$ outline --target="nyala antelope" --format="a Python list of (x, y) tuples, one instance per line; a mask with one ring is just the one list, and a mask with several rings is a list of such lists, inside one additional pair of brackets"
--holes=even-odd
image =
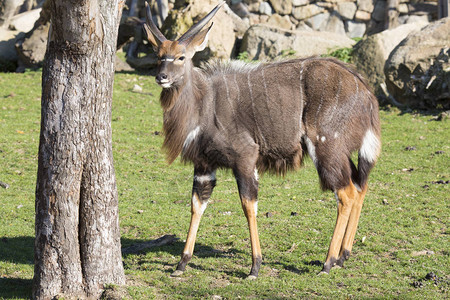
[[(206, 16), (175, 41), (167, 40), (153, 22), (149, 6), (146, 6), (147, 24), (143, 25), (148, 39), (156, 51), (159, 63), (156, 81), (163, 89), (160, 96), (160, 102), (164, 112), (163, 125), (165, 136), (163, 147), (167, 152), (169, 164), (181, 153), (182, 160), (193, 162), (194, 174), (191, 205), (191, 220), (185, 247), (177, 267), (171, 276), (181, 276), (192, 256), (198, 227), (216, 182), (215, 174), (218, 168), (230, 168), (236, 179), (242, 206), (249, 225), (252, 255), (252, 266), (248, 279), (256, 279), (262, 260), (256, 220), (257, 210), (258, 172), (271, 171), (278, 174), (300, 167), (305, 153), (311, 157), (318, 172), (322, 189), (334, 191), (337, 201), (337, 221), (322, 272), (328, 273), (333, 266), (342, 266), (350, 254), (367, 188), (368, 175), (375, 163), (381, 148), (378, 102), (360, 75), (334, 59), (318, 58), (295, 59), (269, 63), (248, 64), (236, 61), (209, 64), (201, 69), (193, 66), (192, 58), (195, 53), (204, 49), (212, 25), (203, 29), (221, 7), (223, 1)], [(353, 151), (359, 152), (357, 168), (350, 157)]]

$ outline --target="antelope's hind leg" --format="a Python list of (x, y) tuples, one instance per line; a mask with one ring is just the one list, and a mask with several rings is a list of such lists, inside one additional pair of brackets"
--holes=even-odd
[(170, 275), (173, 277), (177, 277), (182, 275), (188, 262), (192, 259), (193, 252), (197, 233), (201, 218), (207, 206), (208, 201), (211, 195), (216, 182), (215, 171), (209, 172), (201, 172), (195, 169), (191, 203), (191, 221), (185, 246), (180, 260), (175, 271)]
[(250, 273), (247, 278), (248, 279), (252, 280), (257, 278), (262, 261), (262, 257), (257, 226), (257, 222), (256, 218), (257, 214), (257, 204), (258, 182), (258, 176), (256, 168), (252, 172), (248, 171), (234, 171), (238, 186), (242, 207), (248, 223), (250, 235), (252, 254), (252, 267)]
[(321, 272), (322, 273), (329, 273), (330, 269), (335, 266), (342, 267), (345, 260), (349, 257), (352, 247), (358, 224), (363, 202), (367, 189), (367, 184), (361, 191), (350, 181), (349, 185), (337, 191), (336, 196), (338, 204), (338, 214), (334, 231), (330, 245), (326, 261)]
[(339, 255), (338, 261), (336, 262), (336, 266), (343, 267), (344, 262), (349, 258), (352, 248), (359, 221), (360, 216), (363, 203), (367, 190), (367, 184), (361, 189), (357, 187), (357, 193), (349, 218), (348, 223), (342, 243)]

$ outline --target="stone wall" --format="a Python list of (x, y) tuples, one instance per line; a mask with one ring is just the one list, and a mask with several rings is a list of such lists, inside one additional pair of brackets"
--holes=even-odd
[[(379, 32), (385, 29), (385, 21), (387, 0), (322, 0), (318, 1), (304, 0), (228, 0), (227, 2), (235, 13), (243, 19), (247, 19), (250, 25), (264, 23), (286, 29), (292, 30), (296, 29), (305, 30), (328, 31), (346, 35), (351, 38)], [(420, 0), (411, 1), (399, 0), (398, 11), (398, 25), (419, 21), (431, 21), (437, 18), (437, 0), (430, 0), (426, 1)]]

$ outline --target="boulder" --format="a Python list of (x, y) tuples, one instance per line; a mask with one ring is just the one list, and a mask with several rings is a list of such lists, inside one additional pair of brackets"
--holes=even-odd
[(272, 8), (268, 2), (261, 2), (259, 6), (259, 13), (263, 15), (268, 15), (268, 16), (272, 15)]
[[(195, 63), (206, 60), (212, 57), (223, 59), (228, 59), (231, 57), (236, 39), (234, 31), (234, 24), (233, 19), (229, 14), (232, 10), (228, 7), (218, 11), (213, 20), (214, 25), (213, 25), (209, 35), (209, 39), (206, 49), (196, 54), (194, 58)], [(185, 8), (176, 10), (171, 10), (163, 25), (162, 30), (163, 34), (169, 39), (175, 39), (179, 37), (190, 28), (193, 24), (201, 19), (217, 5), (217, 1), (213, 0), (191, 1), (189, 5)]]
[(295, 6), (301, 6), (309, 4), (310, 1), (308, 0), (292, 0), (292, 5)]
[(128, 63), (124, 61), (116, 54), (115, 59), (115, 72), (133, 72), (134, 70)]
[(330, 17), (330, 13), (326, 12), (325, 12), (314, 16), (306, 20), (305, 19), (305, 23), (313, 29), (318, 31), (322, 31), (325, 27)]
[(127, 57), (126, 59), (126, 63), (133, 68), (140, 71), (147, 71), (152, 69), (156, 67), (158, 62), (158, 59), (156, 54), (152, 52), (147, 55), (143, 57)]
[(40, 25), (32, 31), (26, 34), (25, 38), (18, 39), (15, 46), (17, 51), (20, 62), (26, 67), (32, 68), (39, 67), (43, 62), (47, 46), (48, 30), (49, 32), (50, 23), (46, 23), (48, 24)]
[[(411, 107), (433, 107), (437, 105), (436, 100), (447, 102), (447, 106), (449, 97), (448, 92), (449, 87), (448, 82), (449, 71), (448, 60), (450, 40), (450, 16), (431, 23), (418, 32), (412, 33), (399, 44), (392, 52), (386, 62), (384, 70), (386, 78), (386, 84), (388, 89), (391, 94), (398, 102)], [(435, 86), (440, 84), (440, 87), (432, 89), (434, 83)], [(439, 72), (439, 68), (444, 69)], [(439, 90), (442, 94), (437, 94)]]
[(21, 13), (12, 17), (9, 26), (10, 29), (15, 30), (21, 32), (28, 32), (33, 29), (35, 22), (39, 19), (42, 8), (38, 8), (40, 9), (36, 9)]
[(381, 95), (380, 84), (385, 83), (384, 67), (385, 63), (393, 49), (411, 32), (420, 30), (422, 27), (426, 26), (426, 23), (417, 23), (413, 24), (401, 25), (393, 29), (387, 30), (381, 32), (364, 38), (355, 45), (352, 58), (354, 64), (358, 70), (360, 72), (367, 78), (369, 83), (373, 88), (376, 94)]
[(374, 4), (373, 6), (374, 1), (372, 0), (357, 0), (357, 6), (359, 10), (364, 11), (370, 13), (374, 10)]
[(366, 24), (362, 22), (356, 22), (351, 20), (347, 20), (349, 21), (346, 21), (346, 28), (347, 36), (351, 38), (362, 38), (364, 35), (366, 31)]
[(292, 13), (292, 0), (270, 0), (270, 2), (272, 5), (272, 6), (276, 13), (283, 15), (288, 15)]
[(5, 61), (13, 61), (17, 60), (17, 54), (15, 50), (15, 43), (16, 37), (19, 32), (10, 30), (0, 27), (0, 60)]
[(319, 14), (325, 11), (325, 9), (315, 4), (310, 4), (308, 5), (296, 7), (294, 8), (292, 13), (294, 17), (298, 20), (304, 20)]
[(267, 22), (267, 25), (278, 27), (283, 29), (290, 30), (292, 29), (293, 24), (290, 22), (289, 17), (284, 16), (284, 17), (278, 14), (272, 14), (274, 15), (270, 16)]
[(329, 32), (299, 31), (284, 30), (279, 28), (258, 24), (249, 28), (242, 41), (240, 52), (247, 52), (249, 59), (256, 60), (264, 60), (273, 59), (282, 55), (287, 50), (293, 50), (296, 57), (302, 57), (325, 54), (333, 49), (347, 47), (352, 47), (355, 42), (346, 36), (338, 35)]
[(386, 12), (386, 1), (377, 1), (375, 4), (374, 9), (372, 13), (372, 18), (375, 20), (380, 22), (384, 20)]
[(346, 34), (344, 22), (341, 19), (337, 13), (333, 12), (334, 13), (331, 13), (330, 17), (327, 22), (324, 29), (320, 31), (325, 31), (332, 32), (338, 34), (344, 35)]
[(16, 39), (25, 34), (15, 31), (7, 30), (7, 29), (0, 27), (0, 71), (2, 72), (6, 71), (10, 72), (14, 72), (16, 70), (18, 58), (17, 53), (15, 49), (15, 45)]
[(357, 8), (356, 4), (352, 2), (340, 2), (342, 3), (338, 3), (337, 9), (339, 14), (344, 18), (348, 20), (352, 20), (354, 18)]

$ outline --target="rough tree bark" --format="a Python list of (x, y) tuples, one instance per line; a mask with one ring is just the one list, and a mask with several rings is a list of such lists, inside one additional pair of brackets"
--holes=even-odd
[(125, 278), (122, 264), (118, 215), (118, 201), (113, 164), (111, 134), (111, 107), (117, 32), (124, 0), (92, 0), (70, 1), (52, 0), (50, 6), (52, 23), (42, 78), (41, 128), (36, 193), (36, 214), (35, 269), (33, 283), (33, 299), (51, 299), (55, 297), (78, 298), (99, 298), (104, 284), (124, 284)]

